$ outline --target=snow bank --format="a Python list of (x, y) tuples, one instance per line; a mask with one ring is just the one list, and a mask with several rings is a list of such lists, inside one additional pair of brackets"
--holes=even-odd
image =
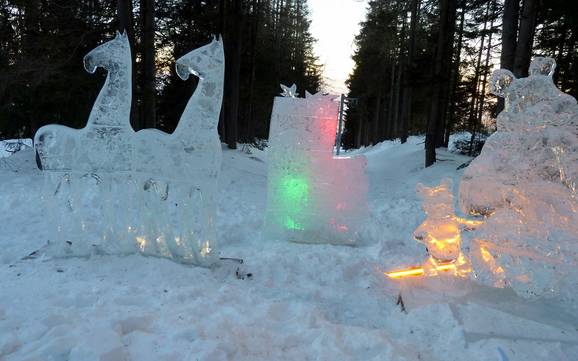
[[(441, 287), (418, 284), (404, 288), (387, 280), (382, 272), (395, 266), (420, 263), (427, 254), (423, 246), (412, 240), (412, 233), (425, 218), (415, 191), (417, 182), (436, 186), (444, 176), (458, 183), (462, 170), (456, 169), (470, 158), (440, 150), (435, 166), (423, 169), (423, 137), (413, 137), (405, 144), (386, 142), (365, 150), (368, 163), (370, 217), (361, 237), (369, 244), (362, 247), (298, 244), (261, 238), (266, 202), (267, 152), (251, 149), (251, 154), (224, 149), (217, 223), (222, 256), (243, 258), (244, 264), (228, 261), (214, 270), (180, 265), (165, 259), (139, 256), (97, 256), (70, 259), (22, 258), (43, 246), (49, 238), (46, 214), (38, 206), (42, 178), (31, 153), (18, 155), (19, 173), (0, 169), (0, 361), (60, 360), (192, 361), (351, 360), (395, 361), (488, 360), (578, 360), (577, 312), (571, 306), (557, 302), (525, 301), (507, 289), (500, 290), (463, 282), (459, 296), (452, 296)], [(408, 314), (395, 304), (401, 289)]]

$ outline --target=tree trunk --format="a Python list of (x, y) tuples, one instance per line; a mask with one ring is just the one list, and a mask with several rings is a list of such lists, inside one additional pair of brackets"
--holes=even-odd
[(118, 32), (126, 32), (129, 40), (129, 45), (131, 49), (131, 53), (132, 57), (131, 61), (132, 65), (132, 74), (131, 74), (133, 94), (131, 105), (130, 121), (134, 129), (140, 129), (142, 124), (138, 124), (137, 109), (137, 100), (136, 73), (136, 55), (134, 51), (135, 47), (135, 40), (133, 28), (133, 8), (131, 0), (117, 0), (117, 1)]
[(431, 105), (427, 128), (425, 146), (425, 166), (429, 168), (436, 160), (436, 145), (439, 135), (443, 106), (442, 101), (447, 100), (442, 94), (444, 87), (447, 87), (448, 77), (449, 68), (451, 64), (453, 41), (453, 35), (455, 24), (455, 18), (456, 0), (440, 0), (440, 21), (434, 67)]
[(415, 66), (414, 62), (415, 52), (416, 30), (417, 26), (418, 13), (420, 6), (420, 0), (411, 0), (410, 11), (411, 11), (410, 26), (409, 41), (407, 59), (405, 71), (403, 90), (403, 101), (401, 117), (400, 134), (400, 139), (402, 144), (406, 142), (408, 137), (412, 105), (412, 90), (413, 85), (412, 81), (413, 77), (411, 75), (415, 70)]
[[(578, 76), (578, 65), (571, 66), (573, 60), (576, 59), (574, 54), (576, 54), (576, 45), (578, 38), (577, 32), (573, 31), (571, 34), (567, 44), (567, 48), (566, 55), (563, 62), (566, 64), (566, 71), (563, 79), (561, 82), (561, 90), (571, 95), (576, 98), (578, 97), (578, 88), (577, 84)], [(572, 68), (574, 70), (572, 74), (571, 72)]]
[(261, 10), (261, 0), (253, 0), (253, 11), (251, 33), (251, 42), (250, 49), (251, 53), (250, 62), (250, 72), (249, 95), (249, 100), (245, 133), (246, 141), (253, 141), (255, 137), (254, 130), (254, 90), (256, 78), (256, 65), (257, 45), (257, 41), (259, 33), (259, 26)]
[(229, 149), (237, 149), (238, 131), (239, 97), (240, 89), (240, 65), (241, 61), (242, 19), (243, 13), (242, 4), (242, 0), (233, 0), (233, 8), (230, 14), (231, 18), (227, 41), (227, 49), (229, 50), (226, 56), (226, 70), (227, 74), (226, 85), (227, 91), (225, 111), (226, 135), (226, 141)]
[(403, 11), (404, 16), (403, 17), (402, 28), (400, 33), (398, 46), (399, 50), (398, 54), (399, 70), (397, 76), (395, 90), (395, 108), (394, 117), (392, 125), (392, 138), (394, 139), (398, 136), (398, 132), (400, 128), (400, 123), (404, 120), (401, 120), (405, 99), (403, 99), (402, 89), (403, 85), (402, 83), (404, 70), (406, 67), (407, 60), (405, 55), (404, 46), (407, 28), (407, 23), (406, 19), (407, 15), (407, 10), (405, 7)]
[(156, 127), (156, 91), (155, 82), (156, 78), (155, 73), (155, 44), (154, 40), (155, 32), (155, 25), (154, 21), (155, 15), (155, 5), (154, 0), (141, 0), (140, 6), (141, 18), (141, 42), (142, 46), (141, 50), (142, 60), (142, 95), (141, 118), (141, 123), (144, 128), (152, 128)]
[[(22, 55), (26, 61), (28, 59), (35, 60), (38, 56), (38, 52), (40, 49), (38, 46), (38, 40), (40, 33), (40, 21), (41, 5), (39, 0), (30, 0), (25, 3), (24, 12), (24, 35), (22, 41)], [(34, 105), (27, 110), (29, 122), (28, 136), (33, 137), (39, 127), (38, 123), (39, 111)], [(32, 94), (36, 93), (36, 86), (31, 84), (31, 88)], [(33, 78), (37, 74), (35, 70), (32, 74)]]
[(391, 66), (390, 82), (389, 91), (389, 103), (386, 123), (386, 127), (385, 136), (387, 139), (391, 139), (392, 135), (392, 127), (394, 116), (393, 117), (394, 112), (395, 90), (394, 92), (395, 85), (396, 71), (395, 62), (392, 61)]
[(478, 94), (479, 86), (479, 81), (481, 73), (481, 64), (484, 45), (487, 27), (487, 23), (489, 15), (490, 5), (491, 4), (488, 0), (485, 13), (480, 46), (477, 57), (474, 79), (474, 87), (472, 91), (472, 95), (468, 115), (468, 122), (470, 126), (471, 135), (469, 153), (472, 154), (472, 148), (475, 137), (477, 130), (477, 111), (479, 103), (479, 98)]
[(445, 130), (443, 145), (447, 148), (449, 145), (449, 141), (455, 120), (456, 96), (459, 80), (459, 71), (461, 59), (461, 55), (464, 25), (465, 21), (466, 5), (466, 0), (462, 0), (460, 5), (461, 9), (459, 30), (458, 31), (457, 49), (450, 80), (450, 91), (448, 103), (447, 122)]
[[(503, 69), (514, 70), (514, 61), (516, 52), (517, 36), (519, 13), (519, 0), (505, 0), (503, 8), (502, 27), (502, 40), (500, 62), (500, 67)], [(504, 108), (504, 98), (498, 97), (497, 113), (501, 112)]]
[(530, 64), (536, 23), (537, 11), (537, 0), (523, 0), (523, 4), (520, 21), (519, 33), (514, 62), (514, 75), (517, 77), (523, 77), (528, 75), (528, 69)]
[[(564, 51), (566, 43), (566, 40), (568, 29), (567, 23), (562, 19), (563, 23), (559, 31), (560, 36), (559, 37), (555, 52), (557, 53), (556, 57), (558, 66), (560, 68), (565, 68), (570, 66), (570, 64), (565, 64), (564, 60), (566, 60), (564, 55)], [(564, 91), (562, 85), (562, 81), (559, 72), (556, 72), (555, 81), (557, 87)]]
[[(478, 112), (476, 124), (482, 125), (483, 108), (485, 101), (486, 88), (487, 78), (489, 67), (489, 63), (491, 58), (492, 36), (492, 32), (495, 17), (492, 10), (492, 15), (490, 23), (490, 33), (488, 39), (488, 45), (483, 73), (483, 77), (481, 87), (481, 94), (480, 99), (478, 105)], [(474, 146), (475, 142), (475, 136), (476, 128), (474, 128), (474, 132), (472, 134), (469, 151), (470, 155), (473, 155)]]
[(380, 140), (381, 142), (380, 135), (380, 122), (382, 118), (381, 117), (381, 88), (375, 98), (375, 103), (373, 119), (374, 122), (371, 136), (371, 140), (372, 144), (377, 144)]
[(446, 132), (448, 103), (450, 96), (450, 76), (453, 60), (453, 49), (456, 19), (457, 0), (452, 0), (449, 4), (447, 24), (447, 35), (445, 41), (445, 46), (447, 47), (441, 75), (443, 76), (443, 80), (441, 84), (440, 102), (440, 115), (436, 143), (436, 147), (442, 147), (444, 144), (444, 136)]
[(361, 146), (362, 129), (361, 118), (358, 117), (356, 126), (355, 130), (354, 147), (356, 148), (360, 148)]
[(393, 118), (391, 124), (391, 139), (395, 139), (397, 137), (396, 130), (398, 128), (397, 124), (399, 123), (400, 115), (400, 107), (402, 102), (401, 97), (402, 68), (402, 64), (400, 62), (396, 76), (395, 84), (394, 97), (394, 103)]
[(132, 0), (117, 0), (117, 7), (118, 27), (118, 31), (121, 32), (127, 31), (128, 32), (132, 32)]
[[(218, 24), (220, 36), (224, 39), (222, 40), (225, 41), (226, 31), (226, 0), (219, 0), (219, 20)], [(226, 94), (223, 95), (223, 101), (221, 105), (221, 110), (219, 118), (218, 128), (218, 132), (222, 141), (226, 142), (227, 136), (226, 131), (225, 118), (226, 102), (227, 104)], [(227, 66), (225, 72), (225, 77), (227, 74)], [(224, 43), (225, 49), (226, 52), (226, 43)], [(226, 82), (225, 84), (225, 93), (226, 93)], [(225, 58), (226, 66), (227, 62)]]

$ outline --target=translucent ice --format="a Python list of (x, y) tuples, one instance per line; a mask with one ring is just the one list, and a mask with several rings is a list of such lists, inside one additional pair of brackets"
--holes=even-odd
[(134, 132), (130, 125), (130, 111), (132, 94), (131, 81), (131, 57), (129, 44), (126, 34), (117, 34), (116, 38), (99, 46), (87, 54), (84, 58), (84, 65), (86, 70), (91, 73), (95, 72), (97, 67), (103, 67), (108, 73), (105, 83), (94, 104), (86, 126), (79, 130), (59, 125), (50, 125), (40, 128), (35, 135), (34, 144), (44, 170), (51, 171), (98, 172), (130, 171), (131, 166), (132, 150), (130, 141)]
[(358, 240), (359, 227), (367, 215), (367, 207), (366, 194), (367, 190), (366, 161), (365, 157), (333, 157), (333, 151), (337, 126), (338, 105), (329, 98), (321, 95), (310, 95), (306, 98), (294, 98), (295, 88), (283, 87), (285, 97), (276, 97), (272, 113), (269, 140), (268, 206), (266, 220), (267, 236), (300, 242), (319, 243), (355, 244)]
[(223, 93), (224, 55), (222, 41), (214, 39), (210, 44), (194, 50), (177, 60), (176, 65), (177, 75), (186, 80), (191, 73), (199, 76), (199, 84), (189, 101), (174, 133), (168, 134), (155, 129), (146, 129), (135, 133), (130, 125), (131, 85), (131, 54), (126, 34), (118, 34), (116, 38), (94, 49), (84, 59), (85, 68), (92, 73), (98, 67), (104, 68), (108, 73), (105, 83), (93, 107), (86, 128), (73, 129), (57, 125), (50, 125), (40, 128), (35, 137), (35, 147), (47, 179), (44, 197), (49, 207), (55, 232), (51, 250), (58, 255), (87, 255), (94, 251), (125, 254), (134, 252), (171, 258), (181, 262), (204, 265), (211, 265), (217, 261), (215, 219), (216, 207), (215, 203), (217, 179), (221, 162), (221, 149), (217, 128)]
[(438, 264), (450, 262), (457, 266), (454, 268), (456, 275), (464, 275), (470, 271), (470, 267), (467, 258), (462, 254), (461, 245), (461, 233), (464, 228), (470, 230), (480, 225), (481, 221), (468, 220), (457, 216), (454, 212), (454, 206), (452, 190), (452, 183), (451, 179), (447, 178), (442, 181), (440, 185), (435, 187), (427, 187), (420, 183), (417, 186), (417, 193), (423, 199), (422, 207), (427, 217), (414, 232), (414, 238), (425, 245), (430, 256), (424, 265), (424, 270), (426, 275), (432, 275), (437, 273)]
[(487, 222), (476, 232), (471, 244), (472, 261), (479, 279), (490, 284), (511, 286), (520, 294), (530, 296), (552, 295), (557, 294), (572, 286), (578, 252), (578, 205), (576, 201), (576, 179), (578, 175), (578, 106), (574, 98), (559, 91), (551, 79), (555, 68), (555, 61), (550, 58), (535, 58), (530, 67), (530, 77), (517, 79), (508, 70), (499, 70), (493, 73), (491, 89), (494, 93), (505, 98), (506, 108), (497, 116), (498, 131), (489, 137), (481, 153), (465, 171), (460, 184), (460, 203), (463, 211), (488, 217)]

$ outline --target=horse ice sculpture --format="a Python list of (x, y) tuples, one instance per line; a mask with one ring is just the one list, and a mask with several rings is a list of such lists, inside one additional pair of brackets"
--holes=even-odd
[(529, 78), (516, 79), (508, 70), (497, 70), (492, 77), (492, 93), (505, 98), (506, 108), (497, 118), (498, 130), (487, 140), (481, 153), (465, 171), (460, 184), (460, 204), (464, 212), (488, 217), (487, 222), (478, 229), (470, 246), (473, 266), (479, 280), (492, 285), (513, 287), (520, 295), (531, 296), (554, 295), (576, 286), (578, 222), (578, 204), (576, 200), (576, 179), (578, 175), (578, 106), (574, 98), (559, 91), (554, 84), (552, 78), (556, 62), (550, 58), (535, 58), (531, 64)]
[(131, 138), (134, 132), (130, 125), (130, 111), (132, 95), (131, 76), (131, 59), (130, 48), (126, 34), (117, 33), (116, 38), (99, 46), (87, 54), (84, 58), (84, 65), (86, 70), (91, 73), (95, 72), (97, 67), (102, 67), (108, 72), (107, 77), (102, 89), (97, 98), (90, 114), (86, 127), (79, 130), (59, 125), (48, 125), (39, 129), (35, 135), (34, 142), (43, 170), (54, 172), (100, 172), (129, 171), (131, 167)]
[(107, 79), (92, 110), (87, 126), (80, 130), (54, 125), (44, 126), (35, 135), (35, 146), (41, 163), (48, 176), (48, 191), (45, 196), (52, 209), (62, 211), (52, 223), (58, 227), (52, 249), (58, 254), (87, 255), (96, 250), (106, 253), (140, 253), (170, 258), (181, 262), (209, 266), (218, 261), (215, 224), (217, 181), (221, 163), (221, 149), (217, 128), (223, 93), (224, 57), (222, 41), (215, 39), (210, 44), (194, 50), (177, 60), (176, 65), (177, 74), (185, 81), (191, 73), (201, 78), (194, 94), (189, 101), (173, 135), (154, 129), (146, 129), (135, 133), (130, 126), (131, 82), (131, 61), (130, 48), (125, 34), (118, 34), (116, 38), (94, 49), (84, 59), (86, 69), (92, 73), (99, 65), (108, 71)]
[[(180, 213), (179, 228), (164, 220), (158, 221), (158, 214), (151, 214), (147, 224), (158, 224), (165, 229), (160, 232), (145, 232), (155, 234), (163, 234), (172, 256), (187, 262), (210, 265), (218, 260), (216, 249), (216, 211), (217, 179), (221, 168), (222, 154), (221, 144), (217, 130), (223, 94), (224, 72), (224, 53), (222, 40), (216, 40), (183, 56), (176, 61), (176, 69), (178, 76), (185, 81), (192, 73), (199, 77), (197, 88), (187, 104), (174, 133), (167, 134), (155, 129), (145, 129), (136, 133), (135, 142), (136, 160), (135, 171), (152, 177), (146, 180), (155, 188), (151, 203), (168, 200), (168, 205), (176, 204), (174, 211)], [(194, 219), (200, 219), (199, 225), (192, 227)]]
[(275, 97), (270, 128), (268, 161), (269, 165), (268, 180), (268, 196), (266, 220), (266, 234), (272, 238), (286, 239), (298, 242), (319, 243), (354, 244), (358, 242), (359, 227), (367, 215), (366, 191), (367, 193), (366, 160), (363, 156), (353, 158), (332, 156), (337, 127), (338, 104), (332, 101), (329, 97), (307, 94), (306, 98), (294, 98), (295, 88), (282, 87), (286, 97)]

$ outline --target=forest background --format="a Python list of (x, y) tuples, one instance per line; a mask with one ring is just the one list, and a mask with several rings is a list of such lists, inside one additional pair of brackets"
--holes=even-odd
[[(31, 137), (40, 126), (51, 123), (83, 127), (106, 74), (102, 70), (92, 77), (82, 67), (82, 57), (99, 44), (112, 38), (117, 30), (126, 31), (131, 41), (133, 57), (133, 98), (131, 121), (135, 129), (155, 127), (168, 132), (172, 131), (196, 85), (195, 81), (182, 82), (173, 71), (174, 59), (209, 42), (215, 33), (223, 35), (226, 57), (225, 93), (219, 129), (222, 141), (235, 149), (238, 143), (260, 144), (267, 138), (273, 97), (280, 92), (279, 84), (296, 84), (299, 90), (313, 93), (323, 90), (323, 67), (313, 50), (315, 41), (310, 32), (310, 17), (307, 0), (77, 0), (0, 0), (0, 139)], [(347, 82), (350, 101), (347, 108), (343, 147), (355, 148), (397, 138), (404, 142), (411, 134), (425, 134), (425, 166), (435, 163), (435, 147), (448, 146), (450, 133), (467, 130), (472, 137), (461, 145), (461, 151), (476, 155), (486, 136), (495, 130), (495, 117), (504, 105), (487, 91), (492, 69), (508, 68), (518, 77), (525, 77), (532, 56), (553, 56), (558, 65), (554, 78), (557, 86), (565, 92), (578, 97), (578, 2), (569, 0), (372, 0), (359, 5), (367, 7), (367, 16), (355, 40), (356, 52), (352, 54), (355, 66)]]

